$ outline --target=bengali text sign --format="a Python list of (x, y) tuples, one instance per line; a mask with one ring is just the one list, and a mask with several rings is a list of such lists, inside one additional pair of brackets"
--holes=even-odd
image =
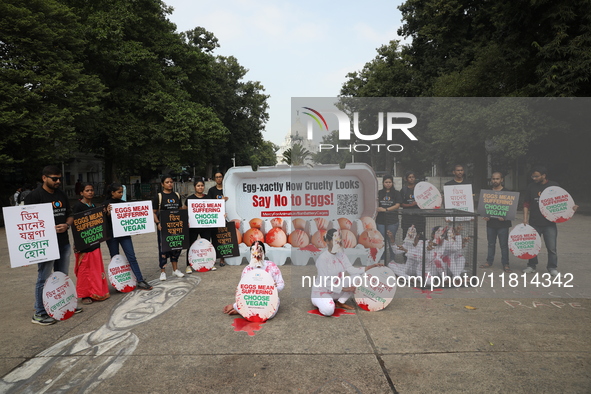
[(166, 252), (176, 250), (188, 249), (190, 247), (189, 238), (188, 215), (187, 210), (164, 210), (159, 212), (162, 231), (160, 233), (161, 238), (162, 252)]
[(57, 260), (60, 256), (52, 204), (49, 203), (9, 207), (3, 207), (3, 212), (10, 259), (11, 267), (18, 267), (41, 262)]

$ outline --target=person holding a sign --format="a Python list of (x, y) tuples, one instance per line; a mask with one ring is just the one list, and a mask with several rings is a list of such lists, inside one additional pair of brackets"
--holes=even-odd
[[(133, 243), (130, 235), (120, 237), (107, 239), (107, 244), (111, 258), (119, 254), (119, 246), (121, 246), (126, 257), (137, 280), (137, 288), (144, 290), (152, 290), (152, 286), (144, 279), (135, 255)], [(107, 209), (108, 218), (110, 218), (113, 204), (123, 203), (122, 199), (123, 191), (122, 185), (118, 183), (112, 183), (107, 188), (108, 198), (102, 203)], [(111, 223), (107, 223), (107, 228), (112, 228)]]
[[(82, 299), (82, 304), (89, 304), (95, 301), (103, 301), (110, 297), (101, 251), (100, 243), (81, 251), (75, 250), (75, 274), (77, 278), (76, 289), (78, 297)], [(96, 207), (92, 200), (94, 197), (94, 188), (92, 184), (88, 183), (82, 183), (80, 187), (82, 199), (75, 203), (72, 210), (74, 214), (86, 211)]]
[[(187, 197), (185, 204), (183, 208), (188, 208), (190, 204), (189, 200), (194, 199), (207, 199), (207, 195), (204, 193), (205, 185), (204, 181), (201, 179), (199, 179), (194, 182), (195, 193)], [(189, 228), (189, 240), (190, 246), (200, 237), (209, 241), (211, 238), (211, 233), (209, 228)], [(193, 271), (190, 264), (189, 259), (189, 251), (187, 251), (186, 272), (187, 274), (191, 274)], [(216, 270), (216, 268), (212, 266), (211, 271)]]
[[(533, 182), (529, 184), (526, 190), (524, 200), (524, 224), (530, 224), (543, 238), (548, 254), (547, 270), (553, 277), (558, 275), (557, 265), (558, 263), (557, 256), (557, 228), (556, 223), (550, 221), (545, 218), (540, 209), (539, 202), (540, 196), (545, 189), (552, 186), (559, 186), (557, 182), (547, 179), (547, 168), (540, 166), (534, 168), (531, 175)], [(538, 257), (536, 256), (528, 261), (528, 266), (522, 271), (525, 273), (535, 273), (538, 262)], [(575, 212), (578, 207), (576, 204), (573, 208)]]
[[(509, 234), (509, 230), (512, 226), (512, 222), (501, 217), (483, 217), (487, 224), (488, 255), (485, 263), (480, 266), (482, 268), (488, 268), (492, 267), (495, 255), (496, 243), (496, 239), (498, 238), (501, 251), (501, 261), (503, 269), (506, 273), (511, 273), (512, 271), (509, 266), (509, 248), (508, 244)], [(492, 173), (491, 180), (492, 191), (501, 191), (506, 190), (502, 184), (504, 179), (502, 173), (497, 171)]]
[[(223, 188), (223, 175), (221, 172), (215, 172), (214, 177), (216, 185), (211, 187), (208, 191), (207, 196), (208, 199), (224, 199), (224, 201), (228, 201), (228, 197), (224, 195)], [(225, 266), (225, 262), (222, 256), (219, 263), (220, 267)]]
[[(264, 270), (272, 276), (278, 292), (282, 291), (285, 285), (281, 272), (275, 263), (265, 259), (265, 247), (263, 242), (259, 241), (255, 241), (250, 248), (251, 254), (251, 258), (249, 264), (243, 269), (241, 277), (243, 277), (249, 272), (258, 269)], [(224, 314), (234, 315), (239, 314), (236, 303), (225, 306), (223, 310)], [(277, 312), (279, 304), (276, 311), (270, 318), (274, 317)]]
[(166, 265), (169, 257), (173, 268), (173, 274), (178, 277), (184, 277), (184, 275), (178, 268), (178, 260), (182, 250), (174, 250), (167, 252), (162, 252), (162, 239), (161, 241), (162, 228), (159, 216), (160, 211), (167, 210), (178, 210), (182, 207), (182, 203), (180, 195), (173, 191), (174, 182), (171, 176), (163, 176), (161, 180), (162, 192), (159, 192), (152, 202), (154, 215), (154, 220), (157, 226), (157, 236), (159, 255), (159, 266), (161, 270), (160, 279), (162, 281), (166, 280)]
[[(411, 171), (407, 171), (405, 174), (406, 185), (403, 186), (400, 193), (402, 201), (401, 206), (403, 210), (420, 209), (415, 199), (414, 191), (415, 189), (417, 177), (415, 172)], [(401, 225), (403, 232), (402, 238), (406, 240), (407, 232), (412, 225), (418, 232), (423, 233), (425, 232), (426, 224), (426, 220), (424, 217), (416, 215), (402, 215)]]
[[(383, 188), (378, 191), (378, 204), (376, 221), (377, 229), (382, 235), (385, 240), (389, 239), (388, 236), (388, 232), (391, 232), (395, 236), (399, 226), (398, 209), (402, 201), (400, 194), (393, 186), (393, 177), (390, 175), (384, 175), (383, 180)], [(386, 258), (384, 254), (382, 258)]]
[[(347, 300), (355, 293), (355, 286), (343, 286), (346, 284), (352, 284), (355, 282), (352, 277), (362, 275), (366, 271), (370, 269), (382, 265), (380, 264), (375, 264), (364, 267), (354, 267), (350, 262), (348, 258), (342, 250), (342, 243), (340, 231), (333, 228), (327, 231), (324, 238), (327, 248), (316, 260), (317, 275), (314, 279), (311, 296), (311, 300), (314, 306), (318, 307), (320, 313), (325, 316), (333, 316), (335, 308), (354, 309), (353, 307), (346, 304)], [(353, 276), (346, 279), (344, 275), (346, 271)]]
[(69, 261), (71, 250), (67, 231), (73, 223), (73, 219), (68, 198), (64, 192), (59, 189), (62, 181), (62, 177), (61, 170), (56, 166), (45, 166), (42, 172), (42, 184), (27, 196), (24, 202), (25, 205), (48, 203), (52, 204), (55, 223), (55, 230), (57, 234), (60, 256), (57, 260), (38, 263), (38, 273), (35, 291), (35, 313), (32, 319), (33, 324), (48, 325), (55, 323), (57, 321), (49, 316), (43, 305), (43, 289), (45, 282), (50, 276), (53, 271), (58, 271), (68, 275)]

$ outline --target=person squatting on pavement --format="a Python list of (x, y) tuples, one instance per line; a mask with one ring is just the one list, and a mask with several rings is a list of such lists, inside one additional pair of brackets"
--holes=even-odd
[(343, 287), (344, 279), (344, 273), (347, 272), (352, 276), (350, 283), (354, 282), (353, 277), (362, 275), (366, 271), (370, 269), (382, 265), (380, 264), (375, 264), (364, 267), (354, 267), (342, 250), (340, 231), (333, 229), (329, 229), (324, 238), (327, 248), (316, 260), (317, 275), (314, 279), (311, 295), (312, 304), (317, 307), (322, 315), (327, 316), (333, 316), (336, 307), (350, 310), (354, 307), (345, 304), (348, 299), (354, 294), (355, 286)]

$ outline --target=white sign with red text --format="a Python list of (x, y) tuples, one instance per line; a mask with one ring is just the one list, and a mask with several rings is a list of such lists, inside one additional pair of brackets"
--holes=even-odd
[(203, 238), (200, 238), (193, 243), (190, 248), (188, 252), (188, 260), (191, 266), (195, 271), (200, 272), (206, 272), (212, 269), (215, 263), (216, 259), (216, 253), (215, 249), (211, 243), (207, 240)]
[(108, 273), (109, 281), (114, 288), (119, 291), (124, 293), (132, 291), (136, 288), (137, 280), (127, 259), (122, 255), (117, 254), (112, 259), (108, 267)]
[(72, 280), (64, 273), (56, 271), (46, 280), (43, 290), (43, 302), (46, 312), (52, 317), (57, 320), (66, 320), (74, 314), (77, 306), (77, 295), (75, 286)]
[(155, 232), (155, 227), (153, 215), (152, 201), (144, 201), (125, 203), (112, 204), (111, 216), (113, 227), (113, 237), (115, 238), (124, 236), (141, 234)]
[(57, 260), (60, 256), (52, 205), (51, 203), (45, 203), (43, 204), (38, 204), (8, 207), (3, 207), (3, 213), (10, 259), (10, 263), (13, 268), (41, 262)]
[[(462, 185), (447, 185), (443, 186), (444, 192), (444, 201), (446, 209), (456, 209), (468, 212), (474, 212), (474, 202), (472, 192), (472, 184), (464, 184)], [(471, 217), (456, 217), (454, 221), (465, 221), (474, 220)], [(453, 221), (454, 217), (447, 217), (446, 220)]]
[(356, 286), (355, 297), (355, 301), (361, 309), (368, 311), (378, 311), (387, 307), (392, 300), (396, 292), (396, 279), (395, 274), (390, 268), (383, 266), (378, 266), (367, 271), (360, 278), (361, 286)]
[(189, 223), (189, 228), (213, 228), (226, 227), (225, 212), (225, 201), (222, 199), (188, 199)]
[(510, 233), (508, 242), (509, 248), (512, 254), (521, 259), (530, 259), (538, 255), (541, 249), (542, 244), (540, 235), (538, 233), (532, 226), (521, 223), (521, 224), (516, 225)]
[(560, 223), (568, 221), (575, 213), (574, 207), (575, 203), (570, 194), (562, 188), (557, 186), (550, 186), (543, 190), (539, 198), (539, 208), (544, 217), (551, 222)]
[(420, 209), (440, 209), (442, 205), (442, 197), (440, 192), (435, 186), (428, 182), (423, 181), (416, 184), (414, 191), (415, 200)]
[(254, 269), (244, 274), (236, 290), (236, 303), (239, 314), (243, 316), (246, 320), (256, 322), (264, 322), (275, 315), (279, 305), (279, 301), (278, 292), (273, 277), (268, 273), (262, 269)]

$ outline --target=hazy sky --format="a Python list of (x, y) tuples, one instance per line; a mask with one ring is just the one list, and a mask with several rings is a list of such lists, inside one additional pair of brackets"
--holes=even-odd
[(168, 18), (177, 25), (177, 31), (185, 31), (200, 26), (214, 33), (220, 45), (215, 54), (236, 57), (241, 65), (248, 69), (246, 80), (260, 81), (270, 97), (268, 101), (270, 118), (263, 133), (264, 138), (280, 145), (290, 128), (290, 107), (291, 97), (337, 97), (347, 73), (359, 70), (376, 56), (376, 49), (394, 39), (400, 39), (396, 32), (401, 24), (401, 14), (397, 8), (403, 0), (362, 2), (355, 1), (313, 1), (229, 0), (216, 2), (193, 0), (163, 0), (175, 10)]

